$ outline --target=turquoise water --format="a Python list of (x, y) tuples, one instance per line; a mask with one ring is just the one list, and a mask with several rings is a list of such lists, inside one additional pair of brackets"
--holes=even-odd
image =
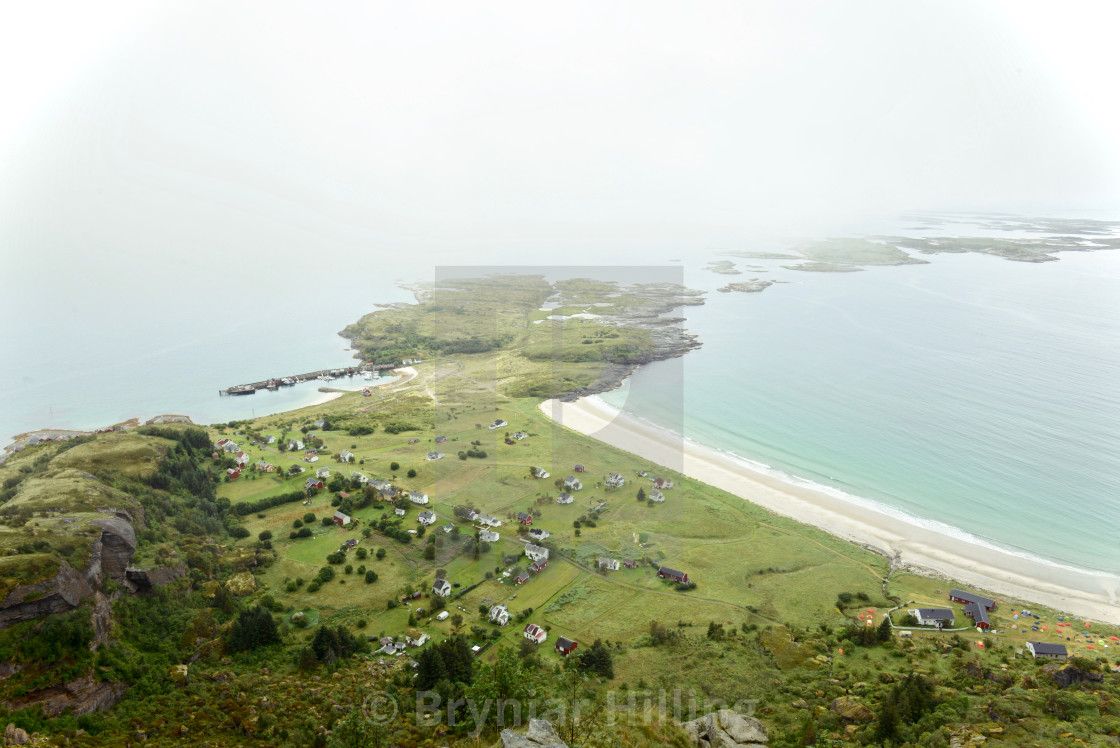
[[(683, 395), (684, 432), (690, 439), (765, 464), (775, 470), (958, 528), (1000, 546), (1087, 568), (1120, 572), (1120, 260), (1119, 252), (1062, 253), (1060, 262), (1028, 265), (980, 255), (940, 255), (928, 265), (875, 268), (862, 273), (818, 274), (781, 270), (776, 262), (742, 261), (770, 269), (756, 276), (788, 281), (757, 294), (710, 294), (707, 306), (685, 308), (689, 330), (700, 334), (705, 346), (683, 358), (683, 386), (674, 360), (639, 370), (624, 389), (602, 395), (605, 402), (670, 428), (680, 423), (675, 403)], [(744, 278), (713, 275), (696, 267), (687, 274), (690, 285), (711, 288)]]

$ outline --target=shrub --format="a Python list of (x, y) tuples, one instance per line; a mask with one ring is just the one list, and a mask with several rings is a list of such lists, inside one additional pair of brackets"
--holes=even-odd
[(258, 533), (258, 539), (262, 541), (267, 541), (273, 539), (273, 532), (266, 530)]
[(407, 473), (407, 477), (410, 478), (414, 478), (418, 475), (415, 469), (409, 469)]
[(237, 539), (241, 539), (249, 537), (251, 533), (249, 530), (241, 526), (236, 526), (229, 531), (230, 536)]
[(304, 514), (302, 519), (305, 523), (310, 524), (314, 522), (316, 518), (316, 516), (313, 512), (309, 512)]
[[(364, 577), (366, 583), (370, 584), (374, 582), (379, 578), (375, 571), (371, 570), (366, 570)], [(390, 608), (395, 607), (395, 606), (390, 605)], [(390, 601), (391, 603), (397, 601)]]
[(393, 473), (399, 470), (400, 466), (398, 462), (394, 461), (390, 463), (390, 469)]

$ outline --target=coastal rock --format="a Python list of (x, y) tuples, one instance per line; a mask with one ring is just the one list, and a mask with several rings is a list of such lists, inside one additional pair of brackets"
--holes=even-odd
[(95, 519), (90, 524), (102, 528), (100, 562), (102, 572), (114, 580), (123, 581), (128, 564), (135, 552), (137, 542), (132, 524), (118, 516)]
[(830, 709), (842, 719), (850, 722), (861, 723), (870, 722), (875, 718), (869, 708), (855, 700), (845, 697), (840, 697), (831, 702)]
[(567, 744), (561, 740), (550, 723), (544, 720), (536, 719), (531, 719), (528, 729), (524, 735), (515, 732), (511, 729), (505, 729), (501, 733), (502, 748), (568, 748)]
[(767, 745), (768, 737), (765, 726), (758, 720), (730, 709), (724, 709), (681, 724), (695, 746), (702, 748), (754, 748)]

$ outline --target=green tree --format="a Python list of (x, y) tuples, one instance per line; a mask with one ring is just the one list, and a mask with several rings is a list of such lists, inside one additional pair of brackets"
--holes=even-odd
[(246, 651), (273, 644), (280, 643), (280, 635), (274, 619), (269, 611), (259, 605), (241, 612), (230, 631), (227, 643), (227, 651), (233, 652)]
[(417, 475), (417, 471), (414, 469), (410, 468), (407, 472), (407, 477), (410, 478), (415, 478)]
[(878, 628), (878, 638), (879, 642), (886, 642), (891, 639), (892, 631), (892, 625), (889, 616), (884, 616), (883, 620)]
[(598, 638), (589, 649), (577, 654), (576, 665), (579, 670), (587, 672), (594, 672), (605, 678), (613, 678), (613, 658), (609, 648)]
[(390, 463), (390, 468), (391, 472), (395, 472), (394, 473), (398, 471), (400, 467), (399, 463), (395, 461), (394, 461)]
[[(464, 690), (464, 697), (483, 705), (489, 698), (495, 706), (494, 714), (503, 712), (503, 704), (517, 703), (522, 710), (534, 694), (543, 684), (536, 670), (526, 666), (513, 648), (505, 648), (500, 651), (493, 663), (483, 663), (478, 665), (471, 685)], [(475, 729), (485, 729), (486, 725), (474, 724)], [(506, 711), (506, 720), (512, 719), (512, 715)], [(473, 716), (468, 716), (467, 720), (474, 720)]]
[(267, 541), (273, 539), (273, 533), (268, 530), (264, 530), (258, 534), (258, 539), (261, 541)]

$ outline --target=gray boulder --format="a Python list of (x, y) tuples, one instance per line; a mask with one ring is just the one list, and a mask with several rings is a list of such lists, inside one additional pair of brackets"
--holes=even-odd
[(765, 726), (758, 719), (727, 709), (723, 709), (682, 724), (694, 744), (702, 748), (759, 748), (767, 745), (768, 737)]
[(544, 720), (536, 719), (531, 719), (528, 729), (524, 735), (515, 732), (511, 729), (506, 729), (502, 731), (500, 736), (503, 748), (569, 748), (559, 737), (550, 723)]

